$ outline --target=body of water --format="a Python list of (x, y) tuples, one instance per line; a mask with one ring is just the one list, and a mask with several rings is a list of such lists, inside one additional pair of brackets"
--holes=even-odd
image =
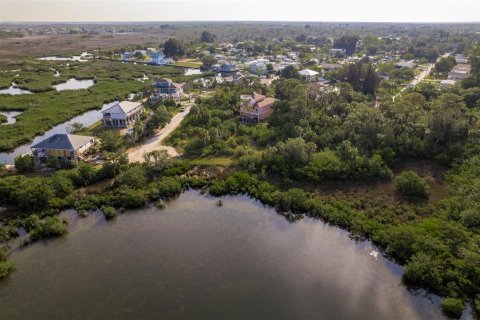
[(191, 69), (186, 69), (184, 74), (187, 75), (198, 75), (202, 74), (201, 70), (199, 69), (189, 68)]
[(58, 84), (53, 86), (57, 91), (71, 90), (86, 89), (94, 85), (94, 80), (90, 79), (80, 80), (78, 80), (74, 78), (69, 78), (66, 82)]
[(443, 319), (438, 307), (438, 297), (429, 298), (419, 295), (412, 295), (401, 283), (402, 268), (382, 257), (369, 242), (357, 243), (350, 239), (347, 232), (309, 218), (291, 223), (273, 210), (245, 196), (223, 197), (223, 207), (216, 207), (217, 199), (201, 196), (197, 191), (188, 191), (167, 205), (167, 209), (148, 208), (126, 212), (107, 223), (100, 214), (74, 219), (69, 226), (70, 232), (63, 238), (36, 243), (12, 254), (10, 258), (15, 264), (15, 269), (10, 276), (0, 283), (0, 310), (4, 319), (296, 319)]
[(14, 83), (12, 83), (12, 84), (9, 88), (0, 90), (0, 94), (18, 95), (23, 94), (32, 94), (32, 92), (31, 91), (18, 88), (16, 84)]
[(67, 128), (72, 124), (76, 122), (81, 123), (85, 126), (89, 126), (98, 121), (102, 119), (102, 111), (116, 103), (115, 101), (111, 103), (107, 103), (102, 106), (101, 110), (92, 110), (73, 118), (68, 121), (58, 125), (49, 130), (42, 135), (36, 136), (33, 140), (33, 142), (29, 143), (19, 146), (12, 151), (8, 152), (0, 152), (0, 163), (10, 164), (14, 164), (14, 158), (18, 155), (27, 153), (31, 153), (30, 146), (39, 142), (55, 134), (60, 133), (67, 133)]
[(15, 111), (2, 111), (4, 112), (0, 112), (0, 114), (5, 115), (7, 118), (7, 122), (5, 123), (0, 123), (0, 125), (5, 125), (12, 124), (16, 122), (16, 118), (14, 118), (23, 112)]
[(87, 52), (83, 52), (80, 56), (64, 57), (50, 56), (42, 57), (38, 58), (38, 60), (49, 61), (68, 61), (85, 62), (89, 60), (87, 60), (81, 59), (84, 57), (88, 54)]

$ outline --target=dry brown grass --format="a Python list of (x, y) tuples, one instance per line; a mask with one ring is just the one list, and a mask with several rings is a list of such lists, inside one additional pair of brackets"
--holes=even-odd
[(81, 35), (49, 35), (27, 36), (20, 38), (16, 38), (0, 39), (0, 65), (13, 64), (24, 58), (52, 55), (80, 53), (87, 50), (102, 49), (113, 49), (128, 45), (142, 45), (150, 44), (156, 47), (164, 41), (164, 36), (160, 34), (150, 33), (128, 33), (126, 34), (102, 34), (85, 37)]

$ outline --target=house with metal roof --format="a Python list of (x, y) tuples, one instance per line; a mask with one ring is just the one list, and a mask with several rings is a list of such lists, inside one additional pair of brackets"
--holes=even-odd
[(103, 116), (102, 120), (104, 127), (123, 128), (128, 127), (133, 125), (136, 121), (140, 119), (140, 115), (144, 112), (144, 108), (142, 104), (138, 102), (126, 101), (121, 102), (117, 103), (109, 108), (102, 111)]
[(299, 70), (299, 75), (304, 79), (309, 82), (315, 81), (317, 77), (319, 74), (319, 72), (312, 70), (308, 69), (304, 69), (300, 71)]
[(60, 166), (66, 166), (75, 165), (83, 154), (88, 150), (94, 146), (96, 142), (96, 138), (92, 136), (86, 136), (67, 134), (56, 134), (52, 136), (32, 146), (31, 145), (32, 154), (36, 163), (38, 164), (46, 161), (51, 158), (55, 158)]

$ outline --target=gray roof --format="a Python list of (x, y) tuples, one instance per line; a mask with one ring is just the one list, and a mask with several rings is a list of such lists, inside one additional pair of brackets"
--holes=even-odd
[(65, 134), (56, 134), (30, 147), (35, 149), (66, 150), (76, 150), (81, 147), (85, 145), (93, 139), (96, 139), (91, 136), (85, 136)]

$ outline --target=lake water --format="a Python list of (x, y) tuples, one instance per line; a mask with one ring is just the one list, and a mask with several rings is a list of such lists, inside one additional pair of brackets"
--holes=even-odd
[(53, 86), (57, 91), (74, 90), (82, 89), (86, 89), (94, 85), (94, 80), (90, 79), (82, 80), (78, 80), (74, 78), (69, 78), (66, 82), (58, 84)]
[(107, 223), (99, 214), (84, 218), (74, 218), (69, 226), (70, 232), (63, 238), (36, 243), (12, 254), (10, 258), (15, 264), (15, 271), (0, 284), (0, 308), (3, 319), (277, 319), (443, 319), (438, 307), (438, 297), (434, 297), (435, 303), (423, 296), (412, 295), (400, 283), (402, 268), (383, 258), (369, 242), (355, 243), (346, 232), (309, 218), (292, 223), (274, 211), (247, 197), (223, 197), (223, 207), (216, 207), (217, 199), (201, 196), (197, 191), (187, 191), (164, 209), (148, 208), (126, 212)]
[(102, 106), (101, 110), (92, 110), (73, 118), (68, 121), (58, 125), (47, 131), (42, 135), (36, 136), (33, 140), (33, 142), (29, 143), (19, 146), (12, 151), (8, 152), (0, 152), (0, 163), (10, 164), (14, 164), (14, 158), (18, 155), (27, 153), (31, 153), (30, 146), (39, 142), (55, 134), (60, 133), (67, 133), (67, 128), (72, 124), (76, 122), (83, 124), (85, 126), (89, 126), (98, 121), (102, 119), (102, 111), (116, 103), (115, 101), (111, 103), (107, 103)]
[(3, 111), (5, 112), (0, 112), (0, 114), (5, 115), (7, 118), (7, 122), (5, 123), (0, 123), (0, 125), (5, 125), (12, 124), (16, 122), (16, 118), (14, 118), (22, 113), (23, 112), (13, 111)]
[(192, 69), (186, 69), (184, 75), (198, 75), (202, 74), (202, 73), (200, 69), (196, 69), (190, 68)]
[(89, 60), (87, 60), (81, 59), (87, 55), (87, 52), (85, 52), (80, 55), (81, 56), (64, 57), (50, 56), (42, 57), (38, 58), (38, 60), (49, 61), (68, 61), (85, 62)]
[(18, 88), (16, 84), (14, 83), (12, 83), (12, 84), (9, 88), (3, 89), (0, 90), (0, 94), (18, 95), (25, 94), (32, 94), (32, 92), (31, 91)]

